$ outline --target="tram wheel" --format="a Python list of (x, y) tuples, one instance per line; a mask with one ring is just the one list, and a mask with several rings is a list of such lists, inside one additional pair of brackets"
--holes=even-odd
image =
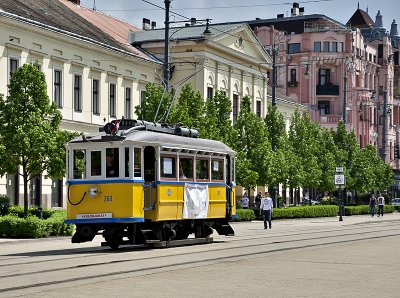
[(113, 250), (117, 250), (118, 249), (120, 244), (118, 242), (114, 241), (115, 242), (108, 243), (109, 247)]

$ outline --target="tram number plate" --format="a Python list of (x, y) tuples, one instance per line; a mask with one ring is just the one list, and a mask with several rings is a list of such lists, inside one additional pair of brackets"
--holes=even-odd
[(104, 202), (112, 202), (112, 196), (104, 196)]

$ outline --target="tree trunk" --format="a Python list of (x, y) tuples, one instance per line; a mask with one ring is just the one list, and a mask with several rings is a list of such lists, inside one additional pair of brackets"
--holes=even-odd
[[(25, 167), (23, 167), (23, 172), (24, 190), (24, 217), (26, 218), (28, 215), (28, 175), (27, 175)], [(18, 185), (17, 187), (19, 187)]]

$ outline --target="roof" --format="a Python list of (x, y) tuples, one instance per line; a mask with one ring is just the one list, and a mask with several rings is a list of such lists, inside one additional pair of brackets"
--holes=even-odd
[(145, 53), (138, 49), (132, 46), (128, 42), (128, 37), (130, 32), (134, 32), (141, 31), (139, 28), (127, 22), (115, 18), (101, 12), (83, 7), (66, 0), (58, 0), (61, 2), (75, 13), (83, 18), (117, 41), (126, 49), (130, 51), (143, 58), (149, 58)]
[(359, 9), (357, 9), (347, 23), (348, 26), (359, 28), (371, 28), (374, 26), (374, 22), (366, 11)]
[[(169, 30), (171, 39), (182, 40), (198, 40), (205, 39), (204, 32), (207, 26), (208, 25), (193, 25), (195, 26), (179, 27), (171, 27)], [(137, 32), (133, 32), (131, 35), (131, 42), (136, 45), (151, 41), (164, 41), (165, 37), (165, 32), (164, 28), (160, 29), (154, 29)], [(210, 24), (208, 29), (211, 33), (213, 38), (216, 38), (223, 35), (232, 30), (241, 27), (246, 23), (240, 22), (242, 23), (222, 24)]]
[[(128, 52), (148, 60), (154, 59), (146, 55), (137, 49), (127, 46), (127, 42), (123, 43), (120, 38), (121, 30), (118, 30), (115, 35), (111, 29), (114, 29), (123, 22), (112, 18), (108, 18), (103, 14), (83, 8), (77, 5), (64, 0), (2, 0), (0, 3), (0, 11), (3, 15), (11, 17), (20, 17), (20, 20), (33, 23), (38, 26), (42, 26), (52, 30), (61, 30), (71, 34), (86, 38), (121, 51)], [(137, 27), (124, 25), (124, 30)], [(104, 30), (106, 26), (110, 30)]]
[[(128, 134), (124, 140), (118, 136), (114, 137), (118, 142), (127, 143), (133, 142), (136, 143), (145, 144), (171, 148), (193, 150), (213, 152), (228, 154), (233, 154), (236, 152), (223, 143), (219, 141), (197, 138), (186, 137), (170, 134), (155, 132), (144, 130), (136, 130)], [(102, 133), (90, 136), (86, 136), (86, 139), (90, 142), (101, 142), (104, 136), (107, 142), (111, 141), (113, 137)], [(70, 143), (88, 143), (83, 141), (81, 136), (70, 141)]]

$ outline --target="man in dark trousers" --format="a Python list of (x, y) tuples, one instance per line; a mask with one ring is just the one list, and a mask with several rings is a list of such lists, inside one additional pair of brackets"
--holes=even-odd
[(264, 229), (267, 229), (268, 225), (271, 230), (271, 223), (273, 208), (273, 203), (271, 197), (270, 197), (268, 192), (265, 192), (265, 196), (261, 199), (260, 211), (262, 212), (264, 221)]

